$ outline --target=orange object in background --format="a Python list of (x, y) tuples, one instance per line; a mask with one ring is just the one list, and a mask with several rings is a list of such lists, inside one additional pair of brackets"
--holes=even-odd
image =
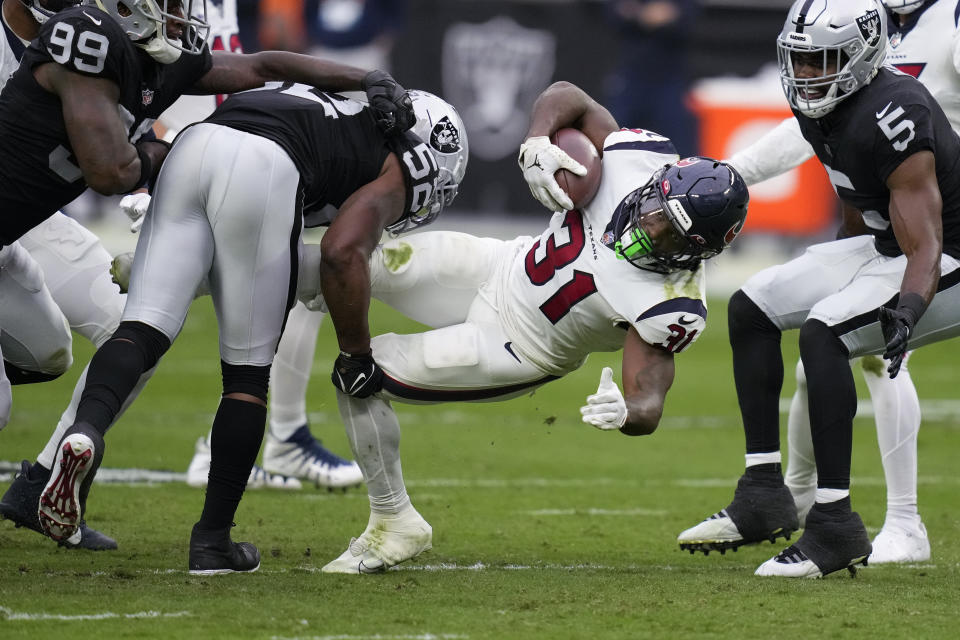
[[(792, 117), (777, 83), (772, 94), (766, 82), (763, 92), (747, 91), (734, 85), (718, 91), (717, 85), (745, 82), (738, 79), (712, 79), (699, 85), (690, 95), (690, 103), (700, 122), (700, 152), (706, 156), (723, 159), (744, 148), (788, 117)], [(745, 232), (769, 232), (796, 235), (817, 235), (837, 225), (837, 197), (820, 162), (814, 157), (792, 171), (750, 187), (751, 196)]]

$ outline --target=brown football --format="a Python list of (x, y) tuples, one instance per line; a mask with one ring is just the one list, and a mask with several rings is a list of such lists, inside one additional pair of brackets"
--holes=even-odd
[(589, 138), (579, 130), (572, 128), (562, 128), (550, 136), (550, 141), (587, 168), (587, 174), (583, 176), (578, 176), (567, 170), (561, 169), (556, 172), (555, 177), (559, 185), (574, 203), (574, 208), (580, 208), (588, 205), (596, 193), (601, 180), (601, 157)]

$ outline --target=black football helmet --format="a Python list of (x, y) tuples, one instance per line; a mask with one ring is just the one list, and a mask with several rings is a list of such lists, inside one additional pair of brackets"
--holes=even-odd
[(741, 232), (747, 213), (749, 194), (745, 182), (733, 167), (721, 161), (703, 157), (690, 157), (665, 166), (655, 172), (647, 184), (629, 194), (620, 204), (614, 214), (614, 249), (619, 257), (639, 268), (660, 273), (696, 269), (702, 260), (717, 256)]

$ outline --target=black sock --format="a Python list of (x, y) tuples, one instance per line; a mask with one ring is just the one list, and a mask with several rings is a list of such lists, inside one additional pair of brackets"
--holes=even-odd
[(160, 358), (170, 345), (169, 340), (158, 330), (142, 323), (126, 321), (121, 323), (114, 335), (97, 350), (90, 362), (85, 385), (77, 411), (75, 422), (87, 422), (103, 436), (117, 416), (122, 406), (144, 373), (155, 366)]
[(754, 480), (762, 482), (766, 480), (778, 486), (783, 483), (781, 463), (763, 463), (765, 464), (752, 465), (746, 468), (745, 475), (749, 476)]
[(766, 453), (780, 450), (779, 425), (779, 399), (783, 381), (783, 363), (781, 351), (781, 332), (747, 295), (739, 290), (731, 297), (728, 309), (728, 322), (729, 338), (733, 353), (734, 379), (744, 427), (747, 453)]
[(852, 452), (852, 431), (857, 401), (855, 383), (849, 361), (849, 354), (840, 339), (824, 323), (817, 320), (808, 320), (802, 325), (799, 340), (801, 356), (806, 373), (811, 430), (817, 469), (819, 486), (840, 489), (850, 489), (850, 463)]
[(206, 531), (225, 529), (231, 525), (262, 442), (265, 427), (267, 410), (265, 406), (256, 403), (228, 398), (222, 398), (211, 430), (211, 464), (204, 506), (197, 528)]

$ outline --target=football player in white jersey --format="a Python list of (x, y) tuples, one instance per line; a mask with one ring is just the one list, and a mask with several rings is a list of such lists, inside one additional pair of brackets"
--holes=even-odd
[[(427, 232), (381, 245), (370, 262), (371, 294), (435, 330), (413, 335), (382, 334), (368, 341), (376, 364), (362, 380), (338, 359), (333, 376), (340, 410), (355, 455), (367, 483), (371, 513), (366, 530), (337, 558), (323, 567), (323, 572), (356, 574), (381, 571), (432, 547), (432, 528), (412, 505), (403, 483), (399, 455), (400, 429), (390, 401), (425, 403), (452, 401), (494, 401), (517, 396), (577, 369), (591, 352), (623, 350), (623, 393), (605, 368), (598, 388), (581, 410), (584, 423), (634, 436), (655, 431), (674, 375), (674, 355), (685, 350), (704, 331), (706, 315), (703, 260), (720, 253), (739, 232), (746, 217), (748, 190), (736, 171), (721, 162), (705, 158), (679, 159), (670, 140), (649, 131), (620, 129), (608, 111), (575, 86), (561, 81), (546, 89), (534, 106), (531, 128), (519, 160), (525, 177), (553, 210), (567, 199), (552, 177), (561, 165), (580, 172), (584, 169), (548, 140), (551, 133), (565, 126), (578, 126), (602, 153), (602, 180), (594, 200), (579, 210), (557, 211), (541, 236), (504, 241), (450, 232)], [(322, 287), (337, 325), (329, 288)]]
[[(878, 355), (861, 358), (861, 368), (873, 402), (878, 440), (887, 486), (887, 512), (883, 527), (874, 539), (870, 564), (926, 561), (930, 556), (929, 539), (917, 508), (917, 436), (921, 420), (919, 401), (905, 361), (898, 376), (890, 380)], [(941, 106), (955, 131), (960, 132), (960, 30), (957, 23), (958, 0), (883, 0), (888, 9), (889, 46), (885, 63), (915, 77), (923, 83)], [(741, 172), (748, 185), (756, 184), (800, 165), (814, 155), (812, 146), (801, 136), (798, 119), (790, 117), (753, 145), (734, 154), (728, 161)], [(791, 402), (787, 426), (789, 453), (785, 481), (796, 502), (801, 523), (813, 503), (817, 477), (807, 408), (806, 383), (802, 362), (798, 361), (796, 369), (797, 390)]]

